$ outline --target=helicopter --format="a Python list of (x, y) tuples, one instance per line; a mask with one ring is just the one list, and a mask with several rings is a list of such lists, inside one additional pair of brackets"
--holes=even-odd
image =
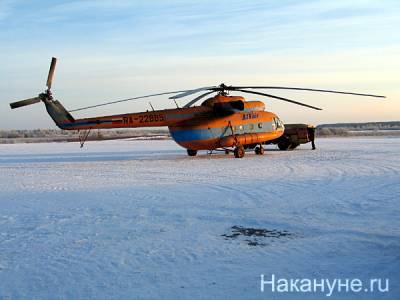
[[(68, 111), (58, 100), (54, 99), (51, 89), (57, 60), (54, 56), (51, 62), (46, 84), (47, 89), (36, 97), (10, 103), (12, 109), (43, 102), (49, 115), (60, 129), (67, 130), (76, 130), (84, 133), (80, 136), (81, 148), (92, 129), (129, 128), (144, 127), (168, 127), (172, 139), (178, 144), (186, 149), (189, 156), (195, 156), (200, 149), (209, 151), (220, 150), (228, 154), (232, 152), (236, 158), (243, 158), (247, 149), (254, 150), (257, 155), (265, 154), (263, 145), (270, 143), (277, 143), (284, 138), (285, 126), (276, 114), (265, 110), (265, 104), (261, 101), (246, 101), (243, 96), (228, 94), (230, 92), (251, 94), (287, 102), (316, 110), (323, 109), (300, 102), (260, 91), (257, 90), (290, 90), (340, 94), (380, 98), (384, 98), (386, 96), (329, 90), (308, 88), (273, 86), (230, 86), (223, 84), (193, 89), (159, 93), (119, 100), (80, 108)], [(169, 95), (169, 99), (174, 100), (177, 107), (172, 109), (154, 110), (143, 112), (131, 113), (76, 119), (70, 114), (73, 112), (132, 100)], [(176, 100), (195, 95), (201, 93), (182, 107), (177, 106)], [(204, 99), (200, 106), (193, 106), (203, 99)]]

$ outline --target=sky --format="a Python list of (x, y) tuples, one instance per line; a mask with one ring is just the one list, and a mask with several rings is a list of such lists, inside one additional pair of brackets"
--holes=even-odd
[[(43, 105), (37, 104), (14, 110), (9, 109), (10, 102), (35, 96), (44, 90), (51, 56), (59, 58), (52, 89), (55, 96), (67, 109), (71, 109), (119, 99), (161, 92), (188, 89), (224, 83), (228, 85), (273, 85), (320, 88), (386, 95), (386, 101), (372, 98), (303, 92), (275, 91), (275, 95), (286, 97), (324, 108), (321, 112), (280, 101), (256, 96), (246, 96), (247, 100), (265, 101), (267, 110), (275, 112), (286, 123), (309, 123), (316, 124), (342, 122), (388, 121), (400, 120), (400, 0), (308, 1), (270, 0), (238, 1), (234, 0), (204, 1), (117, 1), (46, 1), (0, 0), (0, 129), (55, 128)], [(144, 99), (75, 113), (74, 118), (134, 112), (149, 109), (148, 99)], [(150, 100), (156, 109), (175, 107), (174, 103), (166, 97), (158, 97)], [(191, 98), (178, 101), (182, 106)]]

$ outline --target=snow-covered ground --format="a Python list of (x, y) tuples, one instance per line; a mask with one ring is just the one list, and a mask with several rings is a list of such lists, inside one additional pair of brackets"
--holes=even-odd
[(269, 280), (272, 274), (281, 278), (336, 279), (357, 278), (364, 280), (375, 278), (389, 279), (389, 292), (334, 292), (330, 299), (400, 299), (400, 138), (330, 138), (317, 140), (317, 150), (312, 152), (307, 144), (292, 152), (281, 152), (270, 146), (263, 157), (248, 153), (242, 160), (223, 155), (187, 157), (184, 150), (171, 141), (120, 141), (88, 142), (82, 150), (74, 143), (0, 145), (0, 299), (89, 299), (324, 299), (326, 293), (274, 293), (267, 284), (264, 292), (260, 292), (260, 274)]

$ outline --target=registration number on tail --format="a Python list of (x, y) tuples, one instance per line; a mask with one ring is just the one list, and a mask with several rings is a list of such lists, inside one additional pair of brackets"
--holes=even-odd
[(139, 123), (157, 122), (164, 121), (164, 116), (161, 114), (148, 114), (146, 115), (139, 115)]
[(141, 115), (133, 117), (134, 116), (124, 117), (123, 119), (123, 123), (126, 124), (132, 124), (136, 122), (143, 123), (160, 122), (165, 120), (165, 119), (164, 115), (160, 114), (144, 114), (146, 115)]

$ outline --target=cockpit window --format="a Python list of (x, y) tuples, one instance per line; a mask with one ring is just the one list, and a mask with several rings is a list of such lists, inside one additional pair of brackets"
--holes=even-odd
[(279, 118), (275, 117), (274, 120), (276, 127), (277, 128), (282, 128), (283, 126), (283, 124)]

